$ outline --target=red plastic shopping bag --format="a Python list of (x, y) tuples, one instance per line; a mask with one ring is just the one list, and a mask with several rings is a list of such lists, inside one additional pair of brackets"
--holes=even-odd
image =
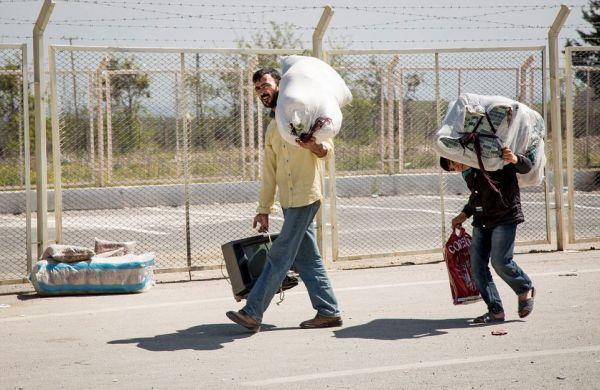
[(444, 250), (444, 258), (447, 266), (453, 302), (456, 305), (475, 302), (481, 299), (479, 291), (476, 286), (472, 276), (469, 251), (471, 243), (471, 236), (467, 233), (463, 227), (454, 230), (445, 245)]

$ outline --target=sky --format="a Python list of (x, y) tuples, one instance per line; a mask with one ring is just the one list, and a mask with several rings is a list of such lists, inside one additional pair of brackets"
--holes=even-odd
[[(351, 0), (345, 1), (280, 0), (276, 2), (192, 0), (81, 0), (57, 1), (46, 31), (46, 43), (102, 46), (235, 48), (238, 40), (250, 41), (253, 33), (269, 30), (271, 21), (281, 24), (290, 23), (305, 48), (310, 48), (312, 33), (325, 5), (330, 4), (334, 9), (334, 15), (326, 35), (325, 47), (340, 47), (352, 49), (392, 49), (476, 47), (533, 46), (546, 45), (548, 28), (559, 10), (560, 1), (471, 0), (423, 1), (408, 0), (388, 1)], [(32, 29), (42, 4), (41, 0), (34, 1), (0, 0), (0, 43), (31, 43)], [(581, 16), (582, 7), (588, 4), (587, 0), (573, 0), (566, 5), (571, 6), (571, 13), (560, 36), (562, 45), (566, 38), (577, 38), (576, 29), (585, 29), (586, 25)]]

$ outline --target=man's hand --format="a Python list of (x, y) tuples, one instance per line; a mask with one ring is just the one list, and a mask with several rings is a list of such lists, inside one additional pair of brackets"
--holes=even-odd
[(510, 163), (515, 164), (518, 162), (518, 158), (512, 151), (512, 150), (507, 147), (503, 147), (502, 150), (502, 158), (505, 162), (509, 162)]
[(456, 216), (456, 217), (452, 219), (452, 228), (453, 230), (462, 225), (462, 223), (466, 221), (467, 217), (467, 215), (463, 212), (462, 212)]
[(303, 141), (298, 138), (296, 139), (296, 143), (301, 147), (309, 150), (313, 153), (318, 157), (321, 158), (326, 156), (328, 150), (323, 144), (317, 143), (315, 137), (311, 137), (305, 141)]
[(269, 226), (269, 215), (267, 214), (262, 214), (258, 213), (254, 218), (253, 223), (253, 228), (256, 228), (258, 224), (259, 226), (260, 224), (258, 231), (260, 233), (264, 233), (268, 232)]

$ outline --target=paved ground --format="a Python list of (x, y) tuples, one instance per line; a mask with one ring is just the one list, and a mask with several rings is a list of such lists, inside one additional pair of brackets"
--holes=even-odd
[[(263, 332), (252, 335), (226, 319), (224, 311), (241, 307), (233, 300), (226, 280), (209, 280), (184, 283), (161, 283), (145, 294), (40, 298), (28, 292), (12, 293), (17, 287), (4, 287), (0, 296), (0, 327), (2, 333), (0, 389), (144, 388), (237, 389), (244, 388), (285, 389), (458, 389), (598, 389), (600, 381), (600, 251), (518, 255), (516, 259), (531, 276), (538, 290), (535, 312), (523, 322), (516, 314), (516, 299), (503, 283), (499, 283), (509, 321), (501, 325), (475, 326), (469, 324), (469, 319), (484, 312), (483, 303), (455, 307), (451, 303), (446, 271), (443, 263), (398, 267), (336, 271), (330, 274), (344, 313), (344, 327), (335, 329), (300, 330), (297, 323), (312, 316), (313, 312), (302, 286), (289, 291), (282, 305), (273, 304), (266, 314)], [(508, 335), (492, 336), (491, 331), (507, 329)]]

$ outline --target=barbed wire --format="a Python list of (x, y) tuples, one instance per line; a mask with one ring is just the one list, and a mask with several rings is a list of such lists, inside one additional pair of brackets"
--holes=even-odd
[[(504, 26), (409, 26), (395, 27), (392, 25), (417, 21), (420, 20), (406, 20), (402, 21), (387, 22), (382, 24), (342, 26), (331, 27), (332, 30), (348, 30), (352, 29), (357, 30), (367, 29), (372, 30), (487, 30), (510, 29), (549, 29), (549, 25), (508, 24)], [(84, 19), (79, 22), (53, 21), (54, 25), (77, 27), (83, 27), (96, 28), (100, 27), (117, 28), (139, 28), (162, 29), (189, 29), (212, 30), (256, 29), (256, 27), (250, 27), (204, 26), (191, 25), (187, 26), (176, 25), (153, 25), (145, 24), (141, 25), (121, 24), (95, 24), (83, 23)], [(4, 24), (21, 25), (30, 25), (35, 22), (32, 20), (23, 19), (8, 17), (0, 17)], [(600, 23), (590, 23), (586, 24), (566, 24), (562, 28), (579, 28), (600, 26)], [(313, 27), (302, 27), (302, 29), (313, 29)], [(104, 19), (96, 19), (96, 21), (101, 21)], [(389, 27), (376, 27), (386, 25)]]
[[(252, 24), (263, 23), (259, 21), (245, 20), (222, 18), (218, 18), (201, 14), (184, 14), (177, 12), (173, 12), (162, 10), (158, 10), (133, 6), (132, 6), (127, 3), (121, 3), (105, 2), (93, 0), (69, 0), (69, 2), (73, 2), (91, 4), (96, 4), (109, 7), (113, 7), (132, 10), (140, 12), (145, 12), (163, 15), (177, 16), (182, 18), (193, 19), (191, 18), (200, 19), (204, 19), (223, 22), (239, 23), (243, 22)], [(250, 12), (258, 13), (258, 11), (247, 11)]]
[[(461, 39), (426, 39), (418, 40), (414, 39), (398, 40), (343, 40), (344, 42), (357, 43), (400, 43), (439, 42), (496, 42), (500, 41), (504, 42), (519, 41), (544, 41), (548, 39), (545, 35), (541, 37), (525, 38), (483, 38)], [(132, 37), (120, 38), (98, 38), (75, 36), (76, 37), (54, 36), (50, 36), (49, 39), (56, 40), (67, 40), (71, 39), (79, 41), (133, 41), (156, 42), (239, 42), (239, 40), (207, 39), (187, 39), (165, 38), (136, 38)], [(5, 35), (0, 35), (0, 38), (27, 39), (31, 39), (33, 36)], [(310, 43), (313, 41), (299, 41), (302, 43)], [(563, 40), (570, 39), (564, 36)], [(593, 39), (600, 41), (600, 38)]]
[[(337, 10), (341, 9), (352, 10), (374, 10), (379, 9), (383, 10), (404, 9), (487, 9), (501, 8), (506, 9), (508, 6), (511, 10), (520, 9), (539, 9), (556, 8), (560, 6), (559, 4), (547, 5), (549, 4), (531, 4), (527, 5), (511, 4), (494, 4), (492, 5), (395, 5), (397, 6), (383, 5), (353, 6), (334, 6), (333, 8)], [(166, 1), (111, 1), (113, 5), (121, 4), (126, 6), (135, 5), (145, 6), (149, 5), (156, 6), (173, 6), (203, 8), (248, 8), (248, 4), (219, 4), (197, 3), (190, 3)], [(291, 7), (287, 5), (269, 4), (252, 4), (252, 8), (279, 9), (285, 9)], [(92, 0), (61, 0), (65, 2), (103, 5), (107, 5), (108, 1)], [(291, 6), (295, 8), (310, 9), (320, 9), (324, 6)], [(576, 4), (568, 4), (569, 7), (584, 7), (588, 5)], [(0, 3), (6, 1), (14, 2), (16, 0), (0, 0)]]
[[(180, 29), (215, 30), (257, 30), (257, 27), (228, 26), (224, 26), (172, 25), (156, 25), (144, 24), (140, 25), (124, 24), (95, 24), (67, 22), (56, 22), (55, 20), (54, 25), (74, 27), (102, 28), (133, 28), (156, 29), (171, 29), (175, 30)], [(492, 26), (392, 26), (390, 21), (390, 26), (382, 27), (370, 27), (369, 30), (374, 30), (378, 31), (383, 30), (492, 30), (515, 29), (547, 29), (551, 26), (543, 25), (522, 25)], [(0, 21), (4, 21), (4, 24), (19, 25), (29, 25), (35, 23), (32, 21), (14, 18), (0, 18)], [(367, 29), (366, 26), (349, 26), (341, 27), (339, 26), (331, 29), (342, 30), (360, 30)], [(584, 27), (587, 25), (567, 25), (563, 28), (573, 28)], [(314, 28), (305, 28), (311, 30)]]

